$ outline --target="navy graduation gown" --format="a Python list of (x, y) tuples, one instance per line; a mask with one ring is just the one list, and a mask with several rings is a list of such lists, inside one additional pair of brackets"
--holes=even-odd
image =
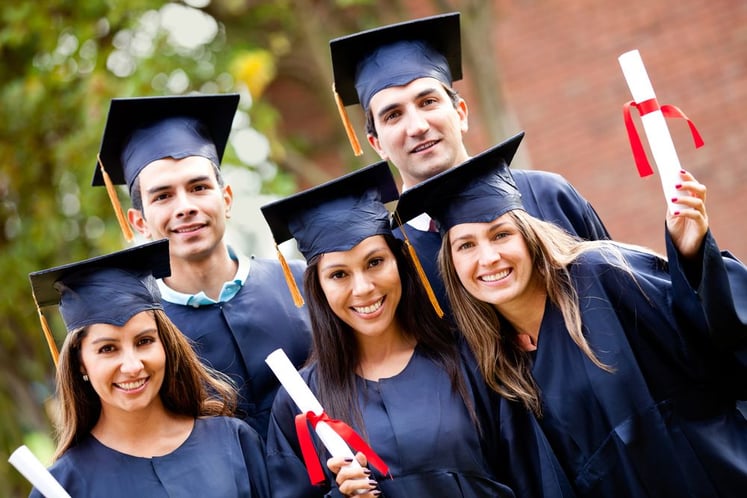
[[(250, 424), (263, 438), (266, 434), (268, 421), (273, 400), (279, 386), (277, 379), (264, 361), (267, 355), (278, 348), (282, 348), (296, 367), (300, 367), (307, 359), (311, 345), (310, 327), (307, 308), (297, 308), (293, 302), (286, 284), (280, 264), (276, 260), (262, 259), (252, 259), (249, 276), (239, 292), (227, 302), (195, 307), (163, 302), (164, 308), (168, 316), (191, 341), (196, 352), (204, 363), (228, 375), (235, 381), (239, 391), (239, 401), (236, 415)], [(297, 282), (302, 282), (305, 265), (299, 261), (288, 261)]]
[[(522, 197), (522, 203), (529, 214), (544, 221), (552, 222), (569, 232), (586, 240), (606, 240), (610, 237), (603, 223), (589, 202), (580, 195), (561, 175), (544, 171), (515, 169), (511, 171)], [(407, 224), (403, 224), (406, 234), (417, 254), (426, 275), (440, 304), (448, 315), (450, 308), (438, 267), (437, 258), (442, 240), (439, 233), (419, 230)], [(403, 240), (401, 231), (396, 229), (393, 234)]]
[[(684, 269), (671, 242), (667, 240), (669, 263), (655, 256), (624, 248), (623, 253), (634, 269), (635, 281), (624, 271), (609, 264), (602, 253), (587, 253), (569, 268), (579, 298), (584, 334), (600, 360), (615, 370), (611, 374), (595, 366), (571, 340), (559, 310), (547, 300), (532, 371), (542, 395), (544, 415), (540, 423), (580, 497), (673, 498), (742, 497), (747, 489), (747, 420), (736, 410), (735, 401), (746, 392), (747, 371), (739, 361), (739, 348), (722, 337), (745, 336), (744, 303), (731, 300), (731, 289), (744, 290), (745, 268), (726, 253), (721, 254), (709, 233), (705, 241), (702, 268)], [(714, 287), (704, 281), (708, 275), (725, 285)], [(714, 330), (712, 326), (727, 327), (726, 331)]]
[[(573, 497), (570, 487), (534, 418), (519, 405), (496, 401), (498, 397), (483, 384), (475, 364), (470, 372), (465, 368), (466, 381), (485, 436), (480, 437), (460, 396), (453, 392), (447, 374), (417, 347), (405, 369), (396, 376), (375, 382), (358, 378), (359, 400), (370, 445), (389, 467), (390, 476), (384, 476), (372, 467), (372, 475), (378, 482), (384, 496), (388, 498), (437, 496), (481, 498), (522, 497)], [(340, 495), (333, 476), (326, 467), (327, 453), (320, 453), (320, 460), (327, 475), (327, 486), (312, 486), (300, 455), (293, 418), (300, 412), (282, 387), (274, 403), (267, 442), (267, 461), (273, 495), (277, 498), (305, 498)], [(316, 369), (314, 364), (300, 372), (312, 390), (316, 392)]]
[[(189, 498), (201, 496), (215, 498), (271, 498), (264, 456), (264, 445), (255, 431), (243, 421), (229, 417), (210, 417), (196, 420), (193, 430), (185, 442), (171, 453), (160, 457), (144, 458), (127, 455), (106, 447), (90, 435), (67, 451), (49, 470), (73, 498)], [(34, 489), (29, 498), (42, 498), (41, 493)]]

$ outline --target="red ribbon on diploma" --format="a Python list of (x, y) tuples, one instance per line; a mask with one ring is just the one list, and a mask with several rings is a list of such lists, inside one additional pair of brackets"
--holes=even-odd
[(629, 140), (639, 174), (639, 176), (644, 177), (653, 174), (652, 168), (647, 158), (636, 128), (631, 116), (630, 107), (636, 108), (641, 116), (660, 109), (665, 118), (681, 118), (687, 120), (696, 148), (701, 147), (704, 143), (693, 122), (678, 108), (672, 105), (659, 105), (655, 97), (637, 104), (633, 101), (625, 103), (623, 107), (623, 114)]
[(352, 448), (363, 453), (366, 457), (369, 463), (379, 470), (383, 474), (389, 474), (389, 468), (383, 461), (365, 441), (349, 426), (340, 420), (332, 419), (323, 411), (319, 416), (310, 411), (295, 416), (296, 431), (304, 460), (312, 484), (316, 485), (322, 483), (325, 479), (309, 430), (307, 421), (314, 429), (319, 422), (325, 422)]

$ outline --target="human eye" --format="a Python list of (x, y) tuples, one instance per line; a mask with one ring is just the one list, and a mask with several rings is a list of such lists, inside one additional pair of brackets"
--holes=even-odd
[(344, 271), (340, 270), (332, 272), (328, 275), (328, 279), (334, 280), (338, 280), (344, 278), (346, 275)]
[(192, 190), (196, 192), (200, 192), (210, 190), (210, 185), (206, 183), (202, 183), (194, 185)]
[(136, 341), (137, 346), (144, 346), (152, 344), (156, 342), (156, 341), (155, 337), (149, 336), (145, 336), (140, 338)]
[(169, 198), (169, 194), (166, 192), (160, 192), (158, 193), (153, 195), (151, 201), (152, 202), (158, 202), (163, 201)]
[(459, 243), (455, 246), (457, 251), (461, 251), (469, 249), (473, 247), (474, 246), (473, 242), (469, 241), (466, 241)]
[(115, 349), (114, 345), (110, 344), (104, 344), (97, 349), (97, 353), (101, 354), (105, 354), (113, 352)]
[(371, 267), (375, 267), (379, 266), (384, 263), (384, 257), (378, 256), (380, 257), (375, 257), (370, 260), (369, 259), (368, 266)]

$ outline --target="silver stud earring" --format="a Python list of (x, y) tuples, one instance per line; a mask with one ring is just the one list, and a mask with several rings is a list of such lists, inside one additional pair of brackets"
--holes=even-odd
[(83, 377), (84, 382), (88, 382), (89, 380), (89, 378), (87, 374), (83, 374), (82, 379)]

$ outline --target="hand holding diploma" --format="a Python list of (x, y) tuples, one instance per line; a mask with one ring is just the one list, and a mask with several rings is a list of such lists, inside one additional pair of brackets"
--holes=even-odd
[(302, 413), (296, 417), (296, 427), (304, 459), (312, 483), (317, 484), (325, 480), (312, 442), (307, 430), (309, 422), (332, 457), (341, 457), (350, 461), (351, 466), (360, 467), (350, 447), (364, 453), (369, 461), (384, 474), (388, 473), (388, 468), (368, 445), (346, 424), (340, 421), (329, 418), (324, 411), (321, 405), (303, 380), (282, 349), (278, 349), (271, 353), (265, 360)]
[(632, 150), (641, 176), (646, 176), (653, 173), (647, 160), (630, 115), (630, 106), (638, 109), (651, 152), (655, 160), (670, 213), (679, 209), (673, 199), (678, 198), (678, 190), (674, 187), (680, 183), (681, 166), (665, 120), (666, 116), (687, 119), (696, 147), (703, 146), (703, 141), (692, 122), (676, 107), (669, 105), (659, 106), (652, 86), (638, 50), (623, 53), (618, 59), (634, 100), (624, 105), (624, 115)]
[(21, 446), (14, 451), (10, 456), (8, 460), (39, 492), (47, 498), (72, 498), (64, 489), (55, 479), (38, 459), (32, 453), (26, 446)]

